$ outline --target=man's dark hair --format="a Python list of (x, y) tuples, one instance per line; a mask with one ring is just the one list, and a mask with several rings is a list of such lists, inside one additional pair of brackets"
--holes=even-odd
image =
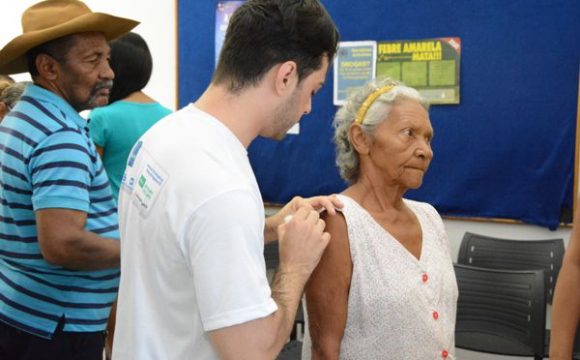
[(132, 32), (110, 42), (111, 52), (110, 66), (115, 74), (114, 84), (109, 99), (109, 103), (124, 99), (132, 93), (143, 89), (149, 81), (151, 76), (153, 63), (151, 54), (147, 44), (141, 36)]
[(74, 34), (55, 39), (40, 45), (28, 51), (26, 55), (29, 73), (33, 79), (39, 75), (38, 71), (36, 67), (36, 57), (41, 54), (46, 54), (61, 62), (65, 61), (67, 53), (76, 45), (76, 38)]
[(323, 56), (327, 56), (330, 62), (335, 55), (339, 36), (336, 26), (327, 11), (318, 0), (248, 0), (231, 17), (213, 80), (214, 84), (226, 84), (229, 90), (235, 92), (247, 87), (257, 85), (263, 77), (274, 65), (288, 61), (295, 61), (297, 66), (299, 82), (313, 72), (321, 68)]

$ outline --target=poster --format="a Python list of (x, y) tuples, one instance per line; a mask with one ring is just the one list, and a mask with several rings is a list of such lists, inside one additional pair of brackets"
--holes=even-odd
[(461, 39), (456, 37), (430, 39), (416, 40), (382, 41), (377, 44), (377, 54), (376, 73), (377, 77), (390, 77), (418, 90), (432, 104), (460, 104), (460, 67)]
[(218, 1), (216, 8), (216, 15), (215, 38), (215, 60), (214, 65), (217, 65), (219, 59), (219, 55), (221, 50), (230, 18), (237, 8), (239, 8), (245, 1)]
[(360, 87), (375, 77), (375, 66), (377, 54), (376, 51), (376, 41), (354, 41), (350, 42), (340, 42), (337, 54), (334, 60), (334, 74), (333, 101), (334, 105), (343, 105), (346, 99), (352, 91)]

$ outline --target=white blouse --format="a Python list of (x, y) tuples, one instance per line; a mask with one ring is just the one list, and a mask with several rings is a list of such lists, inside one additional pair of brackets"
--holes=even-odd
[[(344, 204), (343, 212), (346, 222), (353, 266), (346, 326), (340, 349), (340, 360), (415, 359), (455, 359), (454, 332), (458, 291), (447, 237), (441, 217), (431, 205), (404, 199), (405, 203), (415, 214), (420, 222), (423, 238), (420, 259), (411, 254), (405, 247), (373, 219), (371, 215), (351, 198), (339, 195)], [(307, 330), (305, 335), (302, 360), (311, 359), (311, 345)]]

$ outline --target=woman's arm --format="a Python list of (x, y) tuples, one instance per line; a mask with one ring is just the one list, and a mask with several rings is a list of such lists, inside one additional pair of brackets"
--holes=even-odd
[(312, 360), (327, 360), (339, 358), (340, 346), (346, 325), (348, 298), (352, 274), (352, 264), (346, 223), (342, 214), (331, 216), (325, 213), (323, 219), (326, 223), (326, 231), (330, 233), (331, 239), (317, 267), (310, 278), (306, 286), (306, 296), (309, 324), (309, 329), (312, 342)]
[(104, 148), (99, 146), (95, 144), (95, 146), (97, 153), (100, 155), (101, 159), (104, 155)]
[(556, 360), (563, 359), (570, 359), (573, 351), (574, 340), (580, 316), (580, 206), (575, 212), (575, 216), (573, 228), (560, 272), (558, 278), (553, 299), (552, 320), (552, 327), (550, 343), (550, 359)]

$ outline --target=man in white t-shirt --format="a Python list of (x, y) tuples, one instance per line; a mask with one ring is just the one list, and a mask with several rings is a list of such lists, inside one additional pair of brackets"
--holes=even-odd
[[(337, 47), (338, 33), (332, 20), (318, 0), (249, 0), (239, 8), (230, 20), (219, 63), (210, 86), (197, 101), (160, 121), (143, 136), (133, 149), (121, 187), (119, 205), (122, 263), (113, 359), (274, 359), (289, 336), (304, 286), (330, 239), (317, 210), (324, 208), (333, 214), (341, 202), (333, 197), (295, 198), (276, 215), (265, 220), (262, 199), (247, 156), (247, 148), (257, 135), (278, 139), (305, 114), (311, 111), (311, 96), (321, 88)], [(264, 241), (279, 240), (280, 264), (271, 289), (267, 281), (263, 253)]]

